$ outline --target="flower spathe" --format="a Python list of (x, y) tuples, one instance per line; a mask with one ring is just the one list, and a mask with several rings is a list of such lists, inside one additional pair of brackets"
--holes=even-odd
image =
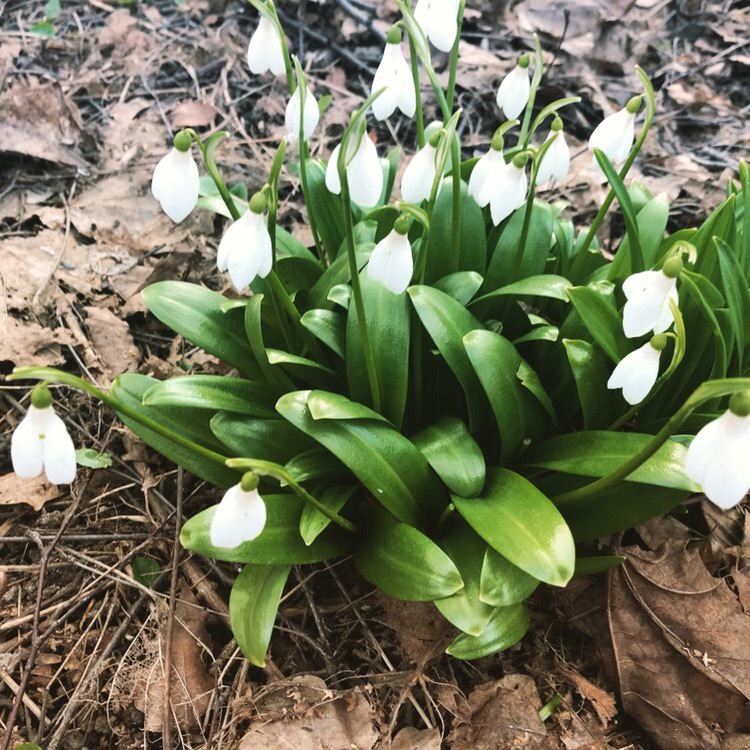
[(401, 191), (403, 200), (410, 203), (418, 204), (430, 197), (436, 174), (436, 147), (428, 142), (424, 147), (417, 152), (405, 170), (402, 178)]
[(244, 290), (257, 276), (265, 278), (272, 268), (273, 256), (270, 236), (262, 213), (256, 213), (250, 207), (243, 216), (232, 224), (223, 236), (218, 249), (217, 264), (220, 271), (228, 271), (233, 284), (238, 291)]
[(62, 419), (56, 415), (51, 405), (40, 409), (32, 404), (24, 417), (13, 432), (11, 443), (11, 458), (14, 472), (21, 478), (33, 478), (38, 476), (44, 471), (48, 480), (54, 484), (68, 484), (74, 481), (76, 473), (76, 464), (75, 447)]
[(656, 271), (650, 270), (632, 274), (623, 282), (622, 289), (627, 299), (623, 311), (623, 329), (627, 338), (635, 338), (651, 332), (661, 333), (667, 330), (675, 320), (669, 305), (670, 299), (678, 304), (678, 295), (676, 287), (676, 279), (666, 275), (663, 270)]
[(528, 102), (530, 94), (530, 83), (527, 62), (526, 66), (518, 65), (502, 80), (497, 92), (496, 99), (498, 107), (502, 109), (506, 119), (512, 120), (518, 117), (525, 108)]
[(631, 111), (626, 107), (604, 119), (595, 129), (590, 137), (588, 147), (593, 152), (595, 148), (601, 150), (616, 167), (622, 164), (627, 159), (634, 142), (634, 126), (636, 113)]
[(553, 179), (558, 183), (562, 182), (566, 179), (570, 166), (570, 151), (562, 130), (551, 132), (545, 142), (555, 138), (542, 158), (537, 175), (537, 184), (543, 184)]
[[(285, 113), (286, 138), (288, 143), (294, 143), (299, 139), (300, 125), (300, 103), (301, 97), (299, 85), (288, 102)], [(317, 101), (308, 85), (305, 92), (303, 124), (303, 137), (306, 142), (312, 135), (319, 122), (320, 114)]]
[(750, 416), (738, 416), (728, 409), (722, 416), (703, 427), (694, 438), (687, 451), (685, 471), (688, 477), (700, 485), (707, 498), (722, 509), (728, 509), (739, 503), (747, 495), (750, 484)]
[(247, 55), (248, 67), (253, 74), (261, 74), (269, 71), (275, 75), (285, 74), (286, 69), (284, 51), (279, 31), (273, 22), (264, 15), (261, 15), (258, 27), (249, 40)]
[(215, 512), (211, 521), (209, 534), (211, 543), (214, 547), (227, 548), (233, 548), (247, 541), (251, 541), (259, 536), (265, 527), (267, 513), (265, 504), (257, 489), (247, 491), (242, 489), (241, 484), (237, 484), (226, 491)]
[(528, 186), (528, 181), (525, 171), (525, 167), (521, 167), (510, 161), (497, 177), (498, 186), (489, 202), (492, 222), (496, 226), (525, 203)]
[(152, 194), (160, 204), (162, 209), (172, 221), (179, 224), (190, 214), (197, 204), (200, 178), (197, 165), (191, 154), (189, 149), (184, 151), (173, 147), (168, 154), (161, 159), (154, 170), (151, 186)]
[[(383, 174), (375, 145), (366, 132), (363, 132), (356, 150), (346, 167), (347, 180), (352, 201), (361, 206), (368, 207), (375, 206), (380, 199), (383, 189)], [(338, 195), (341, 191), (341, 186), (338, 170), (338, 159), (341, 147), (339, 143), (332, 153), (327, 164), (325, 179), (326, 185), (329, 191)]]
[(399, 44), (386, 43), (384, 54), (373, 79), (371, 93), (385, 89), (372, 104), (373, 113), (378, 120), (383, 120), (391, 116), (397, 108), (408, 117), (413, 117), (416, 109), (416, 95), (410, 69)]
[(412, 278), (414, 266), (411, 246), (407, 234), (401, 234), (394, 228), (389, 234), (376, 245), (371, 255), (367, 268), (368, 275), (373, 279), (380, 282), (389, 290), (395, 294), (400, 294), (406, 290)]
[(458, 31), (457, 17), (459, 4), (459, 0), (419, 0), (414, 10), (414, 16), (425, 35), (438, 50), (448, 53), (454, 45)]
[(654, 347), (650, 341), (646, 344), (625, 356), (616, 366), (607, 383), (607, 389), (622, 389), (623, 398), (630, 404), (634, 405), (643, 401), (652, 389), (658, 377), (661, 350)]

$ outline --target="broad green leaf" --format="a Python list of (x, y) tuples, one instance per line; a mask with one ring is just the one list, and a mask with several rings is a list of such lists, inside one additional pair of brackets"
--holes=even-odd
[[(351, 280), (350, 268), (347, 253), (343, 251), (331, 264), (318, 281), (310, 290), (308, 295), (311, 309), (320, 308), (325, 308), (330, 294), (335, 293), (334, 290), (342, 285), (348, 285)], [(356, 267), (361, 271), (367, 263), (375, 246), (375, 242), (366, 242), (355, 246)]]
[[(299, 530), (305, 544), (310, 545), (332, 522), (330, 518), (311, 505), (306, 503), (302, 513)], [(320, 503), (333, 512), (338, 514), (357, 490), (358, 486), (332, 486), (323, 490), (317, 498)]]
[[(600, 431), (580, 431), (554, 437), (530, 447), (523, 455), (521, 460), (524, 465), (596, 478), (607, 475), (624, 464), (653, 440), (653, 435), (635, 433)], [(674, 440), (668, 440), (654, 455), (627, 477), (627, 481), (697, 492), (701, 489), (685, 475), (684, 469), (687, 447)]]
[(261, 371), (246, 338), (242, 321), (243, 310), (222, 310), (226, 299), (222, 295), (195, 284), (177, 281), (163, 281), (151, 285), (142, 291), (142, 295), (149, 310), (161, 321), (197, 346), (251, 377), (261, 380)]
[(256, 565), (250, 564), (245, 566), (235, 581), (230, 594), (229, 611), (231, 629), (239, 647), (249, 662), (258, 667), (264, 667), (266, 655), (282, 593), (291, 569), (290, 565)]
[(577, 578), (606, 571), (618, 566), (624, 562), (626, 558), (624, 556), (617, 555), (613, 556), (598, 556), (581, 558), (577, 558), (575, 569), (574, 578)]
[(317, 161), (309, 159), (305, 161), (308, 189), (308, 194), (305, 198), (305, 203), (314, 220), (323, 245), (330, 260), (335, 259), (344, 238), (344, 222), (342, 202), (340, 196), (330, 193), (325, 184), (325, 168)]
[(483, 278), (477, 273), (472, 271), (461, 271), (449, 275), (432, 284), (432, 286), (457, 300), (461, 305), (466, 306), (474, 296), (481, 286), (483, 282)]
[(340, 375), (330, 368), (310, 359), (272, 348), (266, 348), (269, 363), (280, 367), (293, 377), (315, 387), (326, 388), (335, 388), (341, 384)]
[(80, 448), (75, 451), (76, 461), (78, 465), (93, 469), (106, 468), (112, 466), (112, 459), (111, 455), (105, 452), (101, 453), (91, 448)]
[(309, 392), (307, 403), (311, 416), (316, 420), (327, 420), (368, 419), (387, 422), (385, 418), (370, 408), (341, 394), (318, 390)]
[(422, 430), (411, 437), (411, 441), (422, 453), (450, 491), (465, 497), (471, 497), (480, 493), (484, 485), (486, 470), (484, 458), (481, 449), (469, 432), (464, 422), (457, 418), (446, 416), (436, 423)]
[(278, 388), (265, 383), (226, 376), (196, 375), (174, 377), (162, 382), (158, 382), (146, 391), (143, 398), (144, 405), (162, 407), (184, 407), (190, 409), (208, 409), (214, 411), (226, 411), (258, 418), (273, 418), (277, 416), (274, 406), (281, 392)]
[(272, 367), (269, 358), (264, 340), (264, 333), (262, 321), (262, 306), (264, 298), (264, 294), (256, 293), (250, 299), (245, 308), (244, 324), (248, 341), (265, 380), (283, 390), (293, 390), (295, 386), (281, 369)]
[(481, 537), (492, 547), (512, 563), (530, 575), (552, 585), (563, 586), (570, 580), (574, 569), (575, 550), (571, 533), (557, 508), (529, 481), (507, 469), (489, 469), (484, 491), (475, 499), (466, 499), (453, 495), (451, 499), (459, 512)]
[(323, 309), (314, 309), (306, 312), (302, 317), (300, 322), (320, 340), (335, 352), (340, 358), (345, 359), (346, 320), (340, 313)]
[(731, 324), (737, 348), (741, 372), (745, 361), (745, 346), (750, 335), (748, 328), (750, 324), (750, 293), (744, 273), (736, 254), (726, 242), (718, 237), (714, 237), (714, 242), (719, 258), (721, 276)]
[(449, 596), (459, 590), (464, 584), (457, 568), (453, 562), (438, 545), (411, 525), (398, 522), (382, 509), (372, 508), (363, 527), (363, 534), (358, 542), (354, 557), (355, 565), (364, 578), (375, 585), (385, 593), (407, 601), (429, 601)]
[(299, 257), (295, 256), (278, 258), (275, 267), (278, 276), (288, 294), (293, 297), (300, 291), (305, 292), (312, 287), (321, 277), (325, 269), (315, 258), (308, 253), (308, 257)]
[(309, 481), (323, 481), (354, 480), (354, 476), (342, 462), (326, 449), (321, 447), (317, 447), (298, 454), (287, 462), (284, 467), (298, 483)]
[(473, 636), (466, 634), (459, 635), (445, 651), (456, 658), (467, 660), (476, 659), (502, 651), (516, 644), (527, 632), (529, 625), (528, 611), (524, 602), (510, 606), (497, 608), (481, 635)]
[(361, 419), (336, 420), (328, 419), (315, 420), (310, 413), (307, 403), (310, 391), (300, 391), (284, 395), (277, 404), (277, 409), (282, 416), (338, 457), (358, 478), (376, 499), (398, 519), (407, 523), (427, 523), (438, 516), (445, 504), (445, 490), (421, 453), (410, 441), (385, 422)]
[(602, 353), (587, 341), (564, 339), (563, 343), (574, 378), (577, 391), (583, 414), (585, 429), (592, 429), (605, 427), (612, 423), (613, 419), (610, 393), (607, 388), (607, 382), (610, 375)]
[(529, 391), (542, 406), (550, 418), (551, 422), (555, 425), (557, 424), (557, 417), (554, 407), (550, 398), (543, 386), (537, 373), (526, 361), (522, 359), (519, 365), (516, 375), (522, 386)]
[(576, 287), (568, 289), (568, 294), (575, 309), (592, 338), (615, 363), (619, 362), (632, 348), (625, 337), (620, 316), (614, 308), (601, 293), (590, 287)]
[(559, 338), (560, 332), (558, 326), (546, 325), (539, 325), (526, 334), (515, 339), (511, 342), (515, 345), (532, 341), (543, 341), (556, 342)]
[(560, 276), (548, 274), (544, 275), (532, 276), (494, 290), (473, 301), (479, 303), (489, 299), (502, 296), (523, 297), (540, 297), (561, 300), (565, 302), (569, 301), (567, 290), (573, 286), (570, 281)]
[(151, 586), (161, 572), (161, 566), (154, 558), (140, 556), (133, 559), (132, 566), (133, 578), (141, 585), (147, 587)]
[(481, 573), (479, 598), (484, 602), (495, 607), (503, 607), (525, 601), (539, 585), (539, 580), (525, 572), (510, 562), (491, 547), (487, 547), (483, 560)]
[(286, 494), (263, 495), (267, 510), (267, 520), (263, 531), (257, 538), (233, 548), (218, 548), (211, 545), (209, 533), (211, 521), (218, 506), (212, 506), (189, 519), (184, 525), (180, 534), (180, 541), (183, 547), (206, 557), (223, 561), (275, 565), (301, 564), (324, 561), (350, 551), (355, 542), (355, 536), (336, 526), (332, 526), (307, 546), (299, 533), (299, 525), (305, 503), (295, 495)]

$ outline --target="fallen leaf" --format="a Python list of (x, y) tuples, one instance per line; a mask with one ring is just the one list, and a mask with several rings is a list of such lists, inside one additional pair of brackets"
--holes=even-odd
[(188, 100), (179, 103), (173, 108), (170, 119), (172, 127), (176, 130), (177, 129), (188, 127), (205, 127), (212, 124), (219, 114), (215, 107), (192, 100)]
[(31, 479), (20, 478), (13, 472), (0, 477), (0, 506), (5, 506), (25, 503), (37, 511), (41, 510), (46, 502), (60, 497), (62, 493), (55, 485), (50, 483), (43, 474), (37, 478)]
[(397, 733), (392, 742), (387, 750), (440, 750), (442, 743), (441, 733), (437, 728), (420, 730), (410, 727), (406, 727)]
[(617, 713), (616, 701), (613, 695), (594, 684), (577, 672), (572, 669), (564, 669), (560, 672), (574, 685), (581, 696), (590, 701), (603, 727), (605, 727), (616, 717)]
[(135, 370), (140, 359), (140, 353), (133, 340), (128, 324), (116, 316), (110, 309), (90, 306), (85, 308), (86, 316), (85, 325), (93, 348), (101, 360), (105, 374), (110, 382), (117, 375), (124, 372), (131, 372)]

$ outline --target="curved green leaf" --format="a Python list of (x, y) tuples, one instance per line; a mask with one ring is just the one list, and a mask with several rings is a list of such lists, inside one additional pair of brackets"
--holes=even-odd
[(622, 327), (622, 320), (617, 312), (601, 293), (590, 287), (572, 287), (567, 292), (573, 305), (593, 339), (615, 363), (619, 362), (632, 348), (624, 334)]
[(369, 419), (386, 422), (388, 421), (384, 417), (370, 408), (360, 403), (340, 394), (320, 390), (310, 391), (306, 403), (314, 420), (326, 420)]
[(612, 412), (611, 395), (606, 386), (610, 375), (601, 352), (587, 341), (571, 339), (564, 339), (563, 343), (570, 364), (583, 413), (584, 425), (585, 429), (601, 428), (611, 424), (614, 418)]
[(340, 382), (340, 376), (332, 369), (313, 360), (289, 353), (282, 350), (271, 348), (265, 348), (270, 365), (278, 365), (291, 375), (306, 383), (315, 387), (327, 388), (336, 387)]
[(298, 483), (309, 481), (324, 481), (353, 480), (354, 476), (342, 462), (326, 449), (322, 447), (317, 447), (298, 454), (286, 463), (285, 468)]
[(325, 167), (318, 161), (308, 158), (305, 163), (308, 188), (308, 194), (305, 198), (305, 203), (308, 209), (312, 214), (323, 245), (330, 260), (336, 258), (344, 238), (344, 222), (343, 209), (340, 197), (329, 192), (325, 184)]
[[(330, 518), (311, 505), (306, 503), (302, 513), (299, 530), (305, 544), (310, 545), (332, 522)], [(334, 513), (339, 513), (359, 487), (355, 486), (334, 486), (325, 488), (317, 499), (323, 505)]]
[(551, 274), (532, 276), (494, 290), (476, 299), (473, 303), (479, 303), (499, 296), (530, 297), (540, 297), (560, 300), (565, 302), (569, 301), (567, 290), (573, 286), (571, 282), (563, 277)]
[(339, 313), (323, 309), (314, 309), (306, 312), (301, 318), (301, 323), (317, 338), (329, 347), (341, 358), (345, 358), (346, 319)]
[(511, 563), (491, 547), (487, 547), (484, 557), (481, 572), (479, 599), (484, 602), (495, 607), (503, 607), (525, 601), (539, 585), (540, 581)]
[(502, 651), (516, 644), (527, 632), (529, 625), (528, 611), (524, 603), (520, 603), (511, 606), (497, 608), (481, 635), (473, 636), (466, 634), (459, 635), (445, 651), (456, 658), (468, 660), (476, 659)]
[(466, 306), (472, 299), (483, 283), (483, 279), (480, 274), (472, 271), (461, 271), (446, 276), (435, 282), (432, 286), (457, 300), (461, 305)]

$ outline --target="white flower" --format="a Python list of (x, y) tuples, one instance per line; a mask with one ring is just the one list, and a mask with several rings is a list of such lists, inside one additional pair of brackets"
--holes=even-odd
[(554, 178), (555, 182), (560, 183), (564, 181), (567, 176), (570, 165), (570, 151), (565, 139), (564, 134), (562, 130), (552, 130), (545, 142), (545, 143), (554, 137), (554, 140), (543, 157), (537, 173), (537, 184), (542, 184)]
[(243, 216), (232, 224), (223, 236), (218, 249), (217, 264), (220, 271), (229, 271), (230, 278), (238, 291), (242, 291), (258, 276), (265, 278), (271, 270), (273, 259), (270, 236), (262, 213), (257, 213), (249, 208)]
[(518, 208), (523, 205), (526, 199), (528, 183), (524, 167), (519, 167), (511, 160), (497, 177), (499, 184), (490, 201), (490, 206), (492, 222), (496, 226)]
[(506, 119), (511, 120), (517, 118), (525, 108), (528, 102), (530, 94), (530, 85), (527, 62), (525, 67), (520, 64), (515, 67), (502, 81), (497, 92), (496, 99), (497, 105), (502, 109)]
[(173, 147), (168, 154), (161, 159), (154, 170), (151, 186), (152, 194), (160, 204), (163, 210), (173, 222), (180, 223), (190, 214), (197, 204), (199, 192), (199, 177), (198, 168), (189, 150), (182, 151)]
[(707, 498), (723, 509), (731, 508), (744, 498), (750, 487), (750, 416), (737, 416), (728, 409), (722, 416), (703, 427), (694, 438), (688, 449), (685, 470), (688, 477), (699, 484)]
[(669, 305), (670, 299), (678, 304), (678, 294), (676, 288), (676, 278), (668, 276), (661, 270), (640, 272), (630, 276), (623, 282), (622, 289), (627, 299), (623, 311), (623, 329), (626, 337), (631, 338), (642, 336), (650, 332), (661, 333), (667, 330), (675, 320)]
[(626, 107), (604, 119), (596, 128), (590, 137), (588, 146), (589, 150), (599, 149), (605, 154), (615, 167), (620, 166), (627, 158), (634, 143), (634, 126), (636, 113), (631, 111)]
[(286, 70), (284, 51), (278, 29), (272, 21), (265, 16), (261, 14), (259, 24), (249, 41), (247, 56), (248, 67), (253, 74), (261, 74), (270, 70), (274, 75), (284, 74)]
[(388, 43), (385, 48), (384, 53), (373, 80), (371, 94), (385, 87), (385, 89), (372, 104), (373, 113), (378, 120), (383, 120), (392, 115), (397, 107), (408, 117), (413, 117), (416, 109), (416, 95), (410, 69), (402, 51), (401, 45)]
[(436, 174), (436, 147), (428, 143), (417, 152), (405, 170), (402, 179), (401, 187), (402, 199), (407, 202), (418, 204), (430, 197)]
[(468, 186), (468, 191), (481, 208), (488, 205), (491, 199), (498, 189), (502, 181), (502, 177), (506, 164), (501, 150), (491, 147), (479, 160), (472, 171)]
[(76, 464), (75, 447), (62, 419), (56, 415), (51, 405), (40, 409), (31, 404), (26, 415), (13, 432), (11, 443), (11, 458), (14, 471), (20, 478), (33, 478), (39, 476), (44, 470), (48, 480), (54, 484), (68, 484), (74, 481), (76, 473)]
[(649, 393), (657, 380), (661, 350), (656, 348), (649, 342), (625, 356), (616, 366), (607, 383), (607, 388), (612, 389), (622, 388), (623, 397), (631, 406), (640, 403)]
[(249, 491), (243, 490), (240, 483), (228, 489), (215, 511), (210, 528), (210, 542), (214, 547), (233, 548), (246, 541), (251, 541), (260, 535), (265, 525), (267, 515), (265, 503), (259, 494), (257, 488)]
[[(361, 136), (357, 149), (346, 168), (347, 177), (351, 200), (360, 206), (371, 207), (377, 205), (383, 190), (383, 174), (375, 145), (365, 131)], [(328, 190), (335, 194), (340, 194), (341, 188), (338, 171), (338, 157), (340, 150), (340, 143), (334, 150), (330, 156), (326, 170), (325, 180)]]
[[(288, 143), (293, 143), (298, 140), (300, 127), (300, 87), (298, 86), (287, 105), (285, 115), (285, 125), (287, 133), (286, 138)], [(320, 115), (317, 101), (308, 86), (305, 93), (304, 116), (303, 126), (304, 130), (303, 135), (305, 141), (308, 141), (318, 124)]]
[(459, 0), (419, 0), (414, 10), (414, 16), (425, 35), (437, 49), (446, 52), (451, 50), (455, 42), (458, 31), (457, 19)]
[(376, 245), (371, 255), (367, 268), (368, 275), (373, 279), (380, 282), (389, 290), (395, 294), (400, 294), (409, 286), (413, 273), (413, 257), (410, 243), (407, 234), (401, 234), (394, 228), (387, 236)]

